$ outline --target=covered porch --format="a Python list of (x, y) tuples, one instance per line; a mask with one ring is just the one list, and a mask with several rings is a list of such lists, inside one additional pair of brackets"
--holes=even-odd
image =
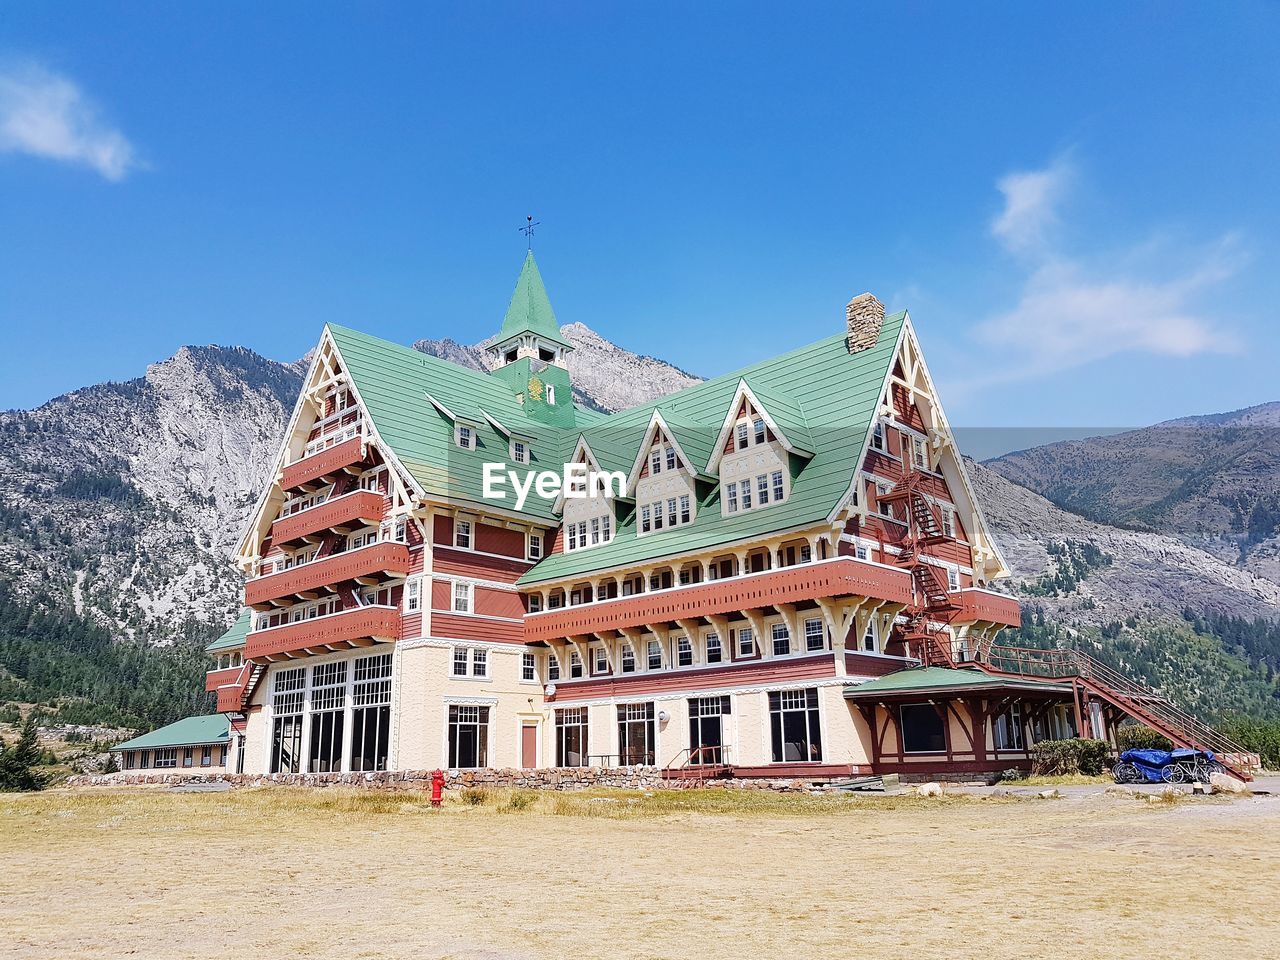
[(1043, 740), (1076, 737), (1079, 724), (1073, 687), (1070, 683), (992, 676), (975, 669), (923, 667), (902, 670), (846, 688), (843, 695), (854, 717), (874, 773), (931, 776), (992, 774), (1012, 768), (1029, 769), (1033, 745)]

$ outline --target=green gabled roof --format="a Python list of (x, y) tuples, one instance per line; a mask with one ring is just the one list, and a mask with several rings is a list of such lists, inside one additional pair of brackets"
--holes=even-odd
[(815, 451), (814, 443), (803, 405), (795, 396), (774, 389), (754, 377), (744, 377), (743, 379), (769, 415), (775, 420), (789, 442), (799, 450), (811, 454)]
[(707, 466), (714, 448), (716, 436), (706, 429), (704, 425), (680, 419), (674, 413), (670, 416), (664, 413), (663, 417), (669, 428), (674, 440), (691, 460), (693, 467), (699, 476), (708, 477)]
[(229, 739), (229, 720), (224, 714), (189, 717), (116, 745), (109, 749), (116, 751), (227, 743)]
[(889, 694), (912, 693), (941, 693), (977, 690), (1017, 689), (1030, 689), (1049, 692), (1070, 692), (1070, 685), (1035, 679), (992, 676), (975, 669), (955, 669), (939, 667), (927, 667), (899, 671), (859, 684), (846, 687), (845, 697), (857, 699)]
[(244, 646), (251, 621), (251, 613), (247, 608), (242, 611), (240, 616), (230, 628), (205, 648), (206, 652), (211, 653)]
[(530, 333), (569, 349), (574, 348), (561, 334), (534, 257), (530, 249), (525, 259), (515, 289), (494, 347), (524, 333)]
[[(529, 469), (560, 469), (571, 453), (577, 433), (528, 418), (511, 387), (505, 380), (331, 323), (328, 330), (376, 430), (427, 494), (454, 501), (514, 509), (514, 500), (510, 492), (506, 503), (483, 499), (483, 463), (509, 460), (508, 439), (483, 419), (483, 409), (514, 434), (531, 442), (532, 462)], [(454, 444), (454, 424), (426, 399), (429, 394), (460, 417), (473, 412), (479, 425), (476, 448), (467, 451)], [(554, 521), (551, 502), (530, 495), (522, 512), (540, 520)], [(566, 397), (565, 407), (572, 418), (577, 413)]]
[(522, 577), (518, 583), (528, 585), (636, 563), (756, 537), (825, 520), (847, 492), (862, 460), (863, 447), (894, 357), (906, 312), (886, 317), (875, 345), (852, 355), (848, 352), (844, 333), (689, 388), (656, 401), (612, 415), (601, 424), (589, 426), (582, 433), (604, 469), (631, 470), (654, 409), (660, 409), (667, 421), (700, 426), (714, 443), (741, 379), (775, 397), (785, 395), (795, 398), (791, 406), (782, 405), (775, 416), (788, 417), (799, 407), (815, 454), (792, 479), (791, 495), (786, 502), (722, 518), (718, 497), (711, 495), (690, 524), (639, 537), (632, 517), (619, 525), (612, 542), (584, 550), (549, 555)]

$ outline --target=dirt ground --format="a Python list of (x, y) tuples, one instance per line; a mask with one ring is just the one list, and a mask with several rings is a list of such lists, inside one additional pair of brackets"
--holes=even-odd
[(1280, 798), (1199, 799), (1170, 804), (1119, 796), (1022, 800), (967, 797), (853, 800), (604, 797), (524, 797), (528, 807), (490, 796), (474, 807), (457, 800), (432, 813), (419, 796), (276, 789), (211, 794), (92, 789), (0, 798), (0, 958), (234, 957), (287, 958), (715, 958), (899, 956), (917, 958), (1263, 956), (1280, 942)]

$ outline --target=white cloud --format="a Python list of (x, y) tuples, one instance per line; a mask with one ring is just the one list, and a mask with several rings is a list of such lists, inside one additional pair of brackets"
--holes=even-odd
[(1198, 297), (1236, 272), (1243, 258), (1232, 236), (1204, 248), (1177, 248), (1165, 241), (1104, 250), (1087, 260), (1060, 252), (1049, 236), (1073, 173), (1071, 165), (1059, 159), (1044, 170), (1012, 173), (996, 183), (1005, 197), (1005, 210), (991, 225), (992, 233), (1011, 251), (1018, 254), (1027, 272), (1016, 305), (985, 320), (976, 327), (977, 338), (997, 353), (996, 371), (986, 382), (1026, 379), (1077, 367), (1125, 352), (1175, 357), (1234, 351), (1239, 346), (1228, 330), (1196, 308)]
[(1036, 249), (1045, 243), (1048, 229), (1057, 221), (1057, 207), (1064, 196), (1073, 176), (1073, 167), (1064, 156), (1043, 170), (1014, 172), (1002, 177), (996, 185), (1004, 196), (1004, 209), (991, 223), (991, 231), (1012, 252), (1021, 252)]
[(105, 123), (77, 85), (68, 79), (36, 66), (0, 69), (0, 152), (12, 152), (88, 166), (108, 180), (119, 181), (139, 165), (133, 146), (122, 133)]

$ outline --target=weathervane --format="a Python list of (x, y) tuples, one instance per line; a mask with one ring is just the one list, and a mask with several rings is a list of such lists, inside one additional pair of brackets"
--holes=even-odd
[(526, 236), (529, 250), (531, 250), (535, 227), (540, 225), (540, 221), (534, 221), (532, 215), (526, 217), (526, 224), (518, 229)]

